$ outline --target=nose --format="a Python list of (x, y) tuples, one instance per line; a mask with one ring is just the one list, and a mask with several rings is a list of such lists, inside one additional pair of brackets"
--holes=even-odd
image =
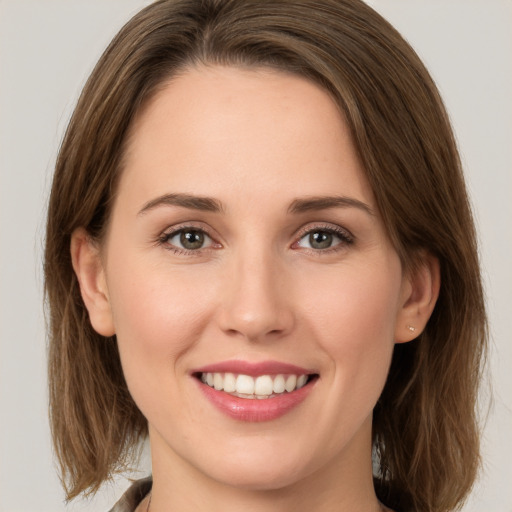
[(295, 319), (292, 306), (293, 292), (293, 280), (289, 278), (287, 269), (280, 265), (278, 259), (270, 254), (262, 254), (258, 255), (253, 252), (250, 256), (238, 256), (230, 265), (227, 282), (222, 291), (222, 306), (219, 313), (219, 321), (221, 329), (229, 335), (239, 337), (251, 341), (262, 341), (280, 338), (290, 333), (294, 327)]

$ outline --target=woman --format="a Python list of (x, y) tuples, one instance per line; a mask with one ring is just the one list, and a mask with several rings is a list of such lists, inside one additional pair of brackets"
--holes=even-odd
[(436, 88), (417, 56), (391, 26), (361, 1), (167, 1), (155, 2), (132, 19), (111, 43), (86, 84), (60, 150), (49, 207), (45, 272), (50, 311), (50, 396), (54, 440), (69, 498), (97, 489), (106, 478), (130, 465), (140, 440), (149, 434), (152, 456), (152, 481), (138, 482), (116, 510), (343, 510), (448, 511), (461, 504), (475, 479), (479, 463), (475, 400), (487, 333), (473, 224), (452, 132)]

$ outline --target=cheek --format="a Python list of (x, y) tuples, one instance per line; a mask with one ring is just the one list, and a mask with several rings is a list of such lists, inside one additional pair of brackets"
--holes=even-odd
[[(198, 292), (199, 281), (186, 279), (178, 274), (170, 275), (168, 269), (155, 267), (151, 269), (126, 261), (111, 274), (109, 286), (113, 291), (111, 298), (117, 340), (123, 372), (130, 394), (145, 417), (162, 424), (174, 421), (176, 410), (171, 404), (180, 404), (188, 391), (184, 386), (187, 369), (185, 362), (187, 353), (199, 340), (210, 311), (208, 304), (213, 299), (206, 293)], [(177, 409), (183, 414), (183, 407)]]
[(139, 374), (138, 368), (144, 365), (155, 370), (153, 374), (156, 381), (159, 368), (165, 369), (166, 374), (175, 367), (175, 371), (179, 371), (180, 356), (198, 340), (208, 318), (209, 304), (213, 300), (208, 290), (197, 289), (201, 282), (201, 275), (193, 279), (186, 279), (182, 272), (171, 273), (168, 268), (156, 266), (150, 267), (142, 262), (125, 260), (109, 274), (109, 288), (115, 328), (124, 371), (128, 382)]
[(329, 355), (339, 377), (345, 378), (350, 375), (356, 383), (361, 380), (382, 381), (386, 378), (394, 343), (395, 326), (398, 312), (401, 286), (401, 267), (398, 261), (392, 259), (381, 264), (369, 265), (362, 268), (348, 267), (325, 277), (324, 285), (317, 280), (317, 286), (304, 286), (309, 291), (308, 312), (304, 316), (309, 318), (309, 327), (323, 350)]

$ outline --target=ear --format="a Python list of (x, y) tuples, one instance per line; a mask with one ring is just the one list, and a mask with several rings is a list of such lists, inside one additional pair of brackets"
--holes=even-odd
[(78, 280), (83, 301), (88, 311), (91, 324), (95, 331), (104, 336), (113, 336), (115, 332), (107, 285), (99, 248), (97, 243), (93, 240), (84, 228), (78, 228), (72, 234), (70, 248), (73, 268)]
[(403, 277), (400, 307), (397, 317), (397, 321), (395, 329), (395, 339), (396, 343), (402, 343), (410, 341), (418, 337), (424, 329), (434, 309), (439, 294), (440, 284), (440, 267), (438, 259), (429, 253), (424, 253), (419, 259), (421, 262)]

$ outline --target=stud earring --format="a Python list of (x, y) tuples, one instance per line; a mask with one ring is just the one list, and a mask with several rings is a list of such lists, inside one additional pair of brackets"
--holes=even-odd
[(408, 325), (407, 324), (407, 329), (408, 327), (409, 331), (414, 332), (416, 331), (416, 328), (414, 326)]

